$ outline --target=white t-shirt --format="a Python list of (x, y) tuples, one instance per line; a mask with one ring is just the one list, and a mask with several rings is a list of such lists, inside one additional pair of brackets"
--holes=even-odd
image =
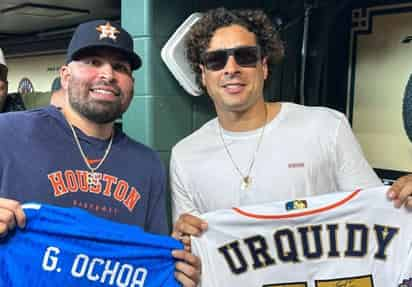
[[(276, 287), (327, 287), (338, 286), (385, 287), (412, 286), (412, 213), (404, 208), (396, 209), (386, 196), (387, 187), (380, 187), (360, 191), (328, 194), (308, 198), (298, 201), (268, 203), (261, 205), (215, 211), (201, 216), (208, 222), (208, 229), (200, 238), (192, 237), (192, 251), (200, 257), (202, 264), (201, 287), (219, 286)], [(307, 205), (302, 209), (293, 209), (299, 207)]]
[[(354, 136), (347, 120), (342, 113), (323, 107), (310, 107), (289, 103), (282, 103), (280, 113), (267, 124), (251, 173), (252, 183), (248, 190), (241, 190), (241, 178), (227, 154), (219, 134), (218, 119), (213, 119), (189, 136), (181, 140), (172, 150), (170, 169), (172, 196), (172, 211), (174, 221), (180, 214), (188, 212), (196, 215), (220, 209), (314, 195), (338, 190), (346, 191), (380, 185), (380, 181), (363, 156), (360, 146)], [(223, 137), (234, 160), (244, 174), (246, 174), (257, 145), (262, 129), (258, 130), (246, 132), (231, 132), (223, 130)]]

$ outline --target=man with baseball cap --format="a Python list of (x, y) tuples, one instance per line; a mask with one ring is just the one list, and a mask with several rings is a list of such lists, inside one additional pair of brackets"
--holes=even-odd
[(6, 112), (10, 111), (25, 110), (24, 105), (22, 100), (20, 94), (16, 93), (8, 95), (8, 82), (7, 77), (8, 73), (8, 69), (4, 55), (2, 50), (0, 47), (0, 112)]
[[(164, 234), (168, 233), (165, 198), (166, 186), (165, 170), (156, 152), (130, 138), (119, 129), (115, 128), (114, 121), (126, 111), (132, 99), (134, 80), (131, 72), (141, 67), (141, 58), (134, 52), (132, 36), (116, 23), (104, 20), (96, 20), (79, 25), (75, 31), (68, 48), (66, 64), (60, 70), (61, 83), (64, 94), (64, 109), (59, 109), (52, 105), (35, 110), (16, 113), (8, 113), (0, 116), (0, 191), (0, 236), (4, 236), (17, 225), (21, 229), (25, 224), (25, 217), (20, 202), (35, 201), (70, 207), (80, 207), (100, 216), (124, 223), (138, 225), (150, 232)], [(198, 258), (183, 250), (175, 250), (172, 255), (180, 261), (176, 265), (176, 278), (185, 286), (195, 286), (199, 279), (200, 268)]]

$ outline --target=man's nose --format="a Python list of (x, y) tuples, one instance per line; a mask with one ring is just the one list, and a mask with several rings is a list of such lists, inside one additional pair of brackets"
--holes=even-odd
[(114, 71), (111, 63), (107, 62), (107, 63), (102, 64), (100, 68), (99, 67), (100, 72), (100, 76), (101, 78), (106, 80), (109, 81), (109, 82), (113, 80)]
[(233, 55), (230, 55), (228, 58), (228, 59), (224, 68), (225, 72), (225, 74), (234, 74), (239, 71), (240, 67), (236, 61)]

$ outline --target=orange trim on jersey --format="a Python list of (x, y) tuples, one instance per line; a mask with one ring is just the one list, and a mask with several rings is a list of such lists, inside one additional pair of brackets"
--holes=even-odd
[(232, 208), (234, 211), (242, 215), (258, 219), (287, 219), (304, 216), (311, 215), (312, 215), (333, 209), (342, 205), (346, 203), (355, 197), (361, 190), (362, 189), (357, 189), (346, 197), (340, 200), (329, 205), (324, 206), (322, 207), (304, 211), (285, 214), (262, 215), (251, 213), (248, 212), (236, 207)]
[(100, 159), (88, 159), (88, 161), (87, 159), (88, 163), (92, 165), (97, 164), (102, 160)]

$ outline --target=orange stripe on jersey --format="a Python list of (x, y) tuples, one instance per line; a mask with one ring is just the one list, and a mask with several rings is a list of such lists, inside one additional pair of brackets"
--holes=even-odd
[(87, 159), (87, 160), (90, 165), (94, 165), (99, 163), (101, 160), (102, 159)]
[(288, 219), (293, 218), (315, 214), (330, 210), (340, 206), (346, 203), (355, 197), (361, 190), (362, 189), (357, 189), (346, 197), (340, 200), (329, 205), (324, 206), (322, 207), (304, 211), (285, 214), (262, 215), (258, 214), (250, 213), (239, 208), (234, 207), (233, 210), (238, 213), (245, 216), (254, 218), (259, 219)]

